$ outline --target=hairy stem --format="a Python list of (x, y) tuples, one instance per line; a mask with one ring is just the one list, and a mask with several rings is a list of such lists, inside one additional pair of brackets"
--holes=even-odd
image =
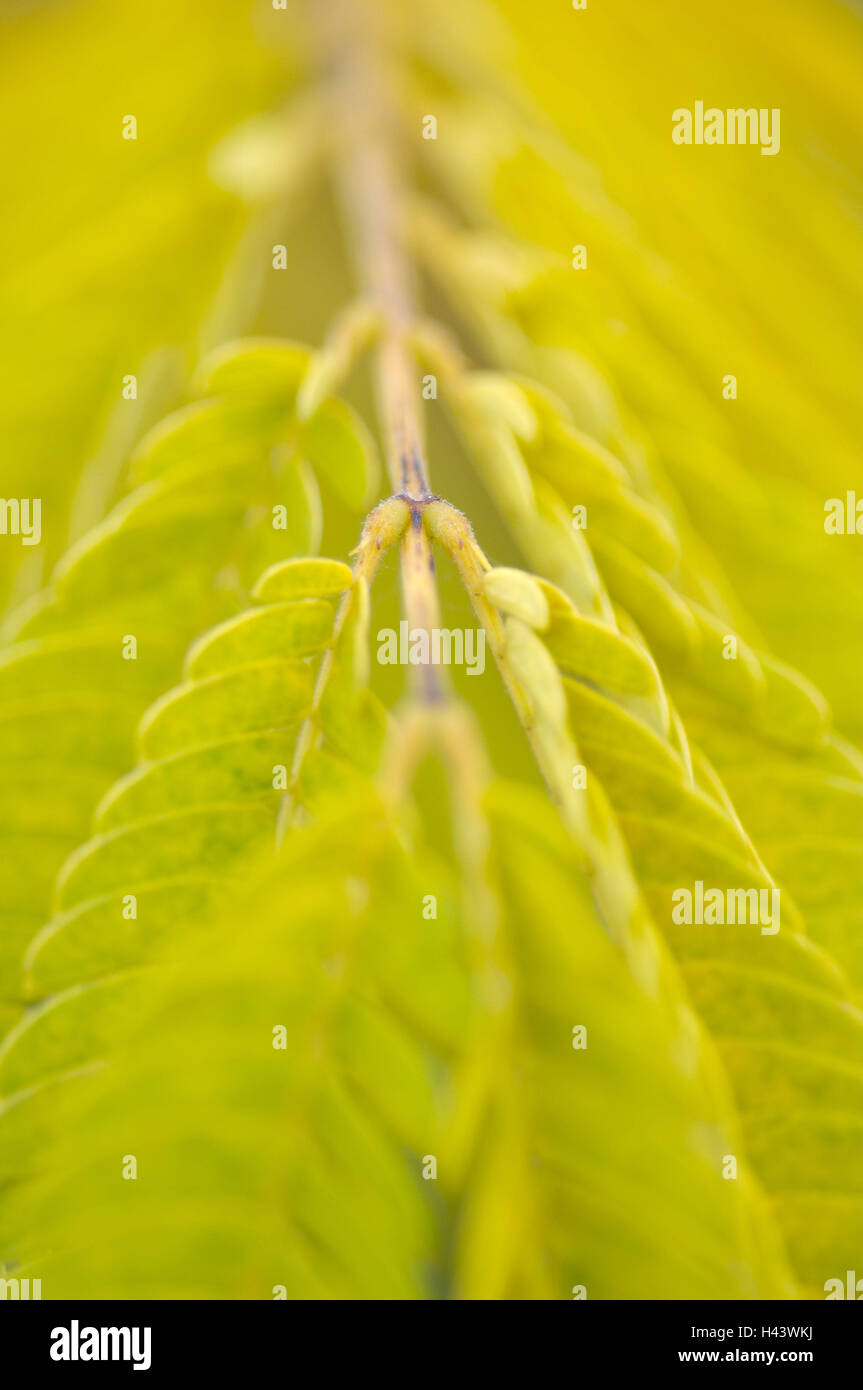
[[(414, 350), (411, 342), (417, 319), (412, 267), (403, 239), (401, 212), (404, 203), (399, 164), (391, 135), (396, 120), (388, 102), (388, 72), (384, 61), (381, 10), (368, 0), (332, 0), (329, 5), (316, 7), (321, 21), (323, 51), (336, 136), (334, 146), (340, 198), (348, 237), (363, 292), (379, 317), (380, 329), (375, 356), (375, 380), (379, 415), (392, 487), (411, 506), (412, 522), (401, 543), (401, 572), (406, 616), (411, 628), (431, 633), (440, 621), (431, 544), (421, 523), (424, 506), (432, 498), (427, 475)], [(425, 700), (438, 700), (446, 693), (441, 668), (430, 664), (410, 667), (417, 696)]]
[(276, 833), (276, 844), (280, 844), (297, 811), (298, 787), (305, 760), (319, 733), (319, 710), (333, 671), (337, 648), (353, 605), (357, 601), (357, 582), (370, 586), (383, 554), (401, 535), (410, 523), (407, 504), (402, 499), (390, 498), (374, 508), (367, 518), (360, 541), (354, 553), (353, 583), (343, 596), (336, 616), (332, 641), (322, 660), (315, 685), (311, 708), (303, 723), (297, 740), (289, 786), (281, 804)]

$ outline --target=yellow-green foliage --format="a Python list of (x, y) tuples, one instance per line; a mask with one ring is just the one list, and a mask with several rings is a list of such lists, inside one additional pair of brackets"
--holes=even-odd
[[(128, 11), (88, 1), (0, 14), (0, 119), (20, 158), (5, 199), (3, 299), (20, 325), (3, 346), (4, 494), (43, 498), (42, 546), (0, 536), (3, 611), (0, 656), (0, 1270), (42, 1278), (43, 1298), (812, 1298), (859, 1260), (863, 1142), (860, 918), (863, 876), (859, 537), (824, 532), (824, 501), (854, 487), (860, 348), (847, 306), (860, 301), (853, 49), (860, 26), (839, 0), (794, 6), (733, 0), (705, 21), (673, 2), (538, 6), (521, 0), (333, 0), (331, 23), (388, 90), (384, 173), (327, 104), (311, 4), (151, 3), (129, 50)], [(432, 553), (443, 627), (481, 630), (491, 656), (480, 680), (455, 669), (430, 692), (375, 660), (378, 632), (399, 625), (398, 559), (408, 612), (430, 602)], [(783, 109), (782, 153), (674, 146), (670, 112), (689, 98), (721, 102), (729, 68)], [(675, 922), (671, 895), (700, 881), (706, 890), (780, 892), (781, 929)], [(432, 495), (406, 498), (399, 483), (412, 413), (422, 408)], [(374, 177), (370, 252), (350, 176), (355, 166)], [(407, 363), (412, 406), (387, 420), (387, 381)], [(122, 141), (124, 112), (137, 114), (138, 139)]]

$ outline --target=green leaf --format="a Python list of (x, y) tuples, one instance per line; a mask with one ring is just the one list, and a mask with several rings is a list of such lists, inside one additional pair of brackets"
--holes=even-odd
[(151, 707), (140, 728), (141, 752), (148, 758), (166, 757), (193, 745), (204, 744), (227, 732), (240, 733), (280, 727), (295, 721), (309, 709), (312, 690), (311, 672), (308, 667), (297, 661), (273, 659), (259, 662), (183, 685), (168, 693)]
[(252, 597), (259, 602), (276, 602), (309, 598), (335, 596), (350, 587), (352, 577), (350, 567), (341, 562), (324, 559), (298, 560), (285, 561), (271, 567), (259, 580), (252, 590)]
[(310, 599), (278, 604), (241, 614), (207, 633), (192, 646), (186, 659), (184, 674), (187, 679), (195, 679), (223, 673), (233, 668), (272, 658), (306, 657), (322, 650), (332, 635), (333, 615), (331, 606), (324, 601)]
[(658, 687), (658, 680), (652, 663), (637, 646), (626, 637), (601, 624), (579, 616), (573, 611), (569, 613), (556, 612), (550, 629), (542, 635), (545, 644), (561, 669), (617, 691), (646, 696), (654, 695)]
[(360, 417), (344, 402), (332, 398), (322, 403), (311, 419), (300, 428), (297, 445), (303, 456), (324, 477), (338, 497), (353, 511), (361, 511), (369, 505), (376, 492), (379, 474), (379, 463), (373, 438)]
[(226, 343), (210, 352), (198, 366), (193, 377), (193, 389), (201, 396), (222, 396), (264, 404), (292, 404), (311, 357), (311, 350), (307, 345), (275, 339), (239, 340)]
[(549, 626), (549, 605), (541, 587), (533, 577), (523, 572), (509, 568), (499, 567), (486, 572), (483, 582), (484, 592), (500, 611), (516, 617), (521, 621), (534, 628), (543, 631)]
[(289, 418), (286, 406), (279, 402), (224, 398), (195, 402), (178, 411), (148, 433), (134, 452), (132, 466), (136, 480), (145, 481), (163, 476), (179, 465), (187, 467), (200, 461), (204, 468), (213, 468), (214, 461), (226, 456), (231, 459), (244, 457), (257, 440), (269, 433), (274, 437), (279, 426)]

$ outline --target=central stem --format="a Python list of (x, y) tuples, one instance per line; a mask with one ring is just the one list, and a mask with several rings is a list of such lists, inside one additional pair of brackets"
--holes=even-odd
[[(439, 626), (439, 609), (431, 545), (422, 523), (423, 509), (432, 496), (428, 483), (415, 359), (409, 336), (416, 317), (412, 265), (404, 247), (400, 216), (404, 201), (391, 134), (396, 122), (388, 101), (388, 72), (382, 57), (381, 9), (367, 0), (332, 0), (325, 6), (318, 6), (334, 123), (338, 180), (347, 238), (354, 256), (361, 286), (379, 317), (380, 331), (375, 360), (375, 379), (379, 416), (392, 488), (411, 505), (412, 521), (401, 544), (401, 569), (406, 617), (411, 628), (427, 632), (430, 651), (432, 629)], [(436, 701), (445, 693), (441, 669), (431, 664), (410, 667), (419, 696)]]

